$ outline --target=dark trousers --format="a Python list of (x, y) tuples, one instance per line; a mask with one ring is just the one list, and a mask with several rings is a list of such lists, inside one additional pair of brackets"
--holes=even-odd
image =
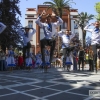
[[(94, 54), (93, 55), (93, 64), (96, 69), (97, 63), (97, 46), (96, 45), (92, 45), (92, 49)], [(94, 69), (94, 68), (93, 67), (93, 69)]]
[(26, 54), (29, 58), (30, 51), (30, 47), (24, 46), (23, 49), (23, 55), (24, 65), (25, 67), (25, 64)]
[(84, 70), (84, 57), (79, 57), (79, 71), (80, 69), (80, 65), (82, 62), (82, 70)]
[(6, 62), (5, 60), (0, 60), (0, 71), (3, 71), (7, 69)]
[(93, 71), (94, 69), (93, 64), (93, 60), (89, 59), (89, 68), (90, 66), (89, 70)]
[(74, 47), (69, 47), (67, 48), (63, 48), (63, 54), (64, 58), (63, 59), (63, 68), (65, 65), (66, 59), (66, 54), (69, 54), (67, 56), (71, 56), (69, 55), (70, 53), (70, 52), (74, 50)]
[(44, 64), (45, 62), (45, 51), (44, 53), (45, 49), (45, 46), (51, 46), (50, 53), (50, 63), (51, 63), (53, 56), (54, 51), (56, 43), (57, 42), (53, 39), (44, 39), (40, 40), (41, 44), (41, 48), (42, 60)]

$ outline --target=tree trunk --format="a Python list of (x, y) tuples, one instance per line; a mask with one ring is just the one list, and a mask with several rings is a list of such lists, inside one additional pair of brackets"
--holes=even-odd
[[(58, 36), (58, 53), (60, 53), (61, 48), (60, 44), (61, 44), (60, 38)], [(62, 11), (63, 10), (59, 9), (59, 15), (61, 19), (62, 17)], [(61, 31), (61, 26), (60, 24), (58, 31)]]
[(83, 46), (85, 49), (85, 41), (86, 35), (86, 31), (83, 30)]

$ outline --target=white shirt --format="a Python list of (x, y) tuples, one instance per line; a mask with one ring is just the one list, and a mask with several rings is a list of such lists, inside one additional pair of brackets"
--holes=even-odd
[(5, 30), (6, 26), (5, 24), (4, 26), (4, 24), (0, 22), (0, 34)]
[(91, 40), (91, 45), (99, 44), (100, 42), (100, 28), (98, 32), (95, 31), (95, 27), (94, 29), (89, 29), (90, 24), (88, 25), (83, 29), (92, 33)]
[(32, 39), (32, 37), (36, 32), (36, 31), (33, 27), (33, 31), (31, 33), (26, 33), (27, 34), (28, 34), (28, 37), (25, 35), (25, 32), (20, 29), (19, 28), (18, 32), (23, 38), (23, 42), (25, 47), (26, 46), (28, 42)]
[(59, 31), (57, 35), (60, 37), (61, 37), (62, 41), (62, 48), (65, 48), (70, 46), (70, 43), (71, 39), (75, 37), (75, 34), (70, 35), (68, 36), (62, 31), (60, 31), (60, 33)]
[(56, 28), (61, 25), (63, 24), (63, 20), (59, 17), (57, 17), (57, 19), (58, 21), (54, 23), (51, 23), (52, 31), (52, 32), (48, 30), (49, 25), (47, 23), (43, 23), (39, 20), (41, 20), (41, 17), (38, 17), (36, 21), (36, 24), (40, 26), (42, 29), (43, 27), (45, 37), (43, 38), (49, 39), (53, 39), (51, 38), (55, 35), (56, 31)]

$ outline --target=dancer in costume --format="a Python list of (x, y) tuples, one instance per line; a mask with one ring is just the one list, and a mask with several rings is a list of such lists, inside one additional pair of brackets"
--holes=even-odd
[[(74, 46), (71, 46), (70, 44), (72, 40), (75, 36), (75, 34), (72, 34), (71, 31), (67, 30), (66, 31), (62, 31), (58, 32), (57, 36), (58, 35), (60, 38), (61, 36), (62, 42), (63, 56), (64, 56), (63, 59), (63, 66), (65, 69), (65, 63), (68, 64), (72, 64), (71, 57), (70, 58), (71, 54), (71, 50), (72, 52), (74, 50)], [(66, 54), (68, 51), (69, 57), (66, 58)], [(70, 69), (71, 68), (68, 68), (68, 72)]]
[[(23, 50), (23, 55), (24, 65), (25, 67), (25, 63), (26, 55), (29, 57), (31, 45), (30, 40), (31, 42), (32, 37), (36, 32), (37, 31), (33, 28), (25, 27), (24, 29), (26, 30), (24, 31), (21, 29), (18, 30), (18, 32), (23, 38), (23, 45), (24, 43)], [(32, 30), (32, 32), (28, 32), (30, 31), (31, 28)]]
[[(97, 49), (100, 48), (100, 22), (98, 21), (94, 22), (96, 23), (92, 23), (86, 26), (85, 26), (84, 30), (91, 32), (91, 36), (92, 34), (91, 39), (91, 44), (93, 52), (93, 61), (94, 63), (93, 72), (95, 67), (96, 69), (97, 65)], [(89, 28), (90, 26), (94, 26), (94, 28)]]
[[(54, 36), (56, 32), (56, 28), (64, 23), (63, 22), (63, 21), (60, 17), (56, 16), (57, 15), (53, 12), (52, 11), (52, 15), (48, 15), (44, 18), (46, 19), (44, 23), (41, 22), (42, 17), (46, 15), (46, 13), (44, 9), (42, 13), (37, 19), (36, 22), (37, 26), (38, 25), (42, 28), (43, 28), (44, 33), (45, 37), (41, 40), (40, 39), (41, 47), (42, 60), (45, 65), (45, 44), (47, 46), (51, 46), (50, 53), (50, 63), (51, 63), (53, 56), (54, 48), (55, 50), (56, 40), (54, 38)], [(52, 23), (52, 19), (54, 16), (57, 20), (57, 22)]]

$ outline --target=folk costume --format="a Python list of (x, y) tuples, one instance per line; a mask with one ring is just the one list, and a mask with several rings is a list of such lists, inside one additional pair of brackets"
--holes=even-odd
[[(27, 32), (27, 33), (21, 29), (18, 30), (19, 36), (20, 34), (22, 38), (23, 36), (23, 55), (24, 65), (25, 67), (25, 63), (26, 55), (29, 57), (31, 45), (30, 40), (31, 42), (32, 37), (36, 32), (37, 31), (33, 28), (32, 27), (32, 32)], [(24, 28), (29, 30), (31, 28), (28, 27), (26, 27)]]
[[(65, 64), (68, 65), (72, 65), (71, 56), (71, 51), (75, 49), (74, 48), (73, 46), (71, 47), (70, 45), (71, 41), (75, 36), (75, 34), (73, 34), (69, 35), (62, 31), (60, 31), (60, 33), (59, 31), (57, 35), (60, 37), (61, 37), (62, 41), (63, 57), (64, 55), (63, 60), (63, 66), (65, 66)], [(66, 54), (68, 54), (67, 57), (66, 59)]]
[[(92, 28), (88, 28), (92, 25), (90, 24), (88, 24), (88, 25), (84, 27), (84, 31), (85, 30), (92, 33), (90, 34), (92, 35), (91, 38), (91, 44), (93, 52), (93, 56), (94, 68), (96, 68), (97, 64), (97, 48), (100, 48), (100, 28), (98, 27), (99, 28), (96, 27)], [(94, 70), (94, 69), (93, 68), (93, 70)]]
[(43, 23), (41, 21), (41, 16), (39, 16), (36, 21), (36, 24), (42, 28), (44, 32), (44, 38), (40, 40), (41, 46), (42, 60), (45, 65), (45, 46), (51, 46), (50, 55), (50, 64), (51, 62), (53, 57), (53, 53), (55, 48), (56, 42), (57, 41), (53, 38), (56, 32), (56, 28), (64, 23), (63, 22), (63, 21), (60, 17), (56, 16), (57, 22), (53, 23), (45, 23), (47, 22)]
[(36, 56), (36, 66), (34, 67), (40, 67), (42, 64), (42, 57), (40, 53), (37, 53)]
[(13, 71), (13, 67), (16, 67), (14, 55), (15, 55), (14, 51), (12, 50), (13, 48), (11, 45), (8, 51), (8, 54), (6, 55), (8, 55), (6, 59), (8, 69), (9, 67), (11, 71), (12, 69)]

